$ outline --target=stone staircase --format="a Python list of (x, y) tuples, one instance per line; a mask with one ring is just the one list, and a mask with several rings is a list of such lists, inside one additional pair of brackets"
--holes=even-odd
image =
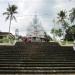
[(5, 74), (10, 75), (8, 74), (12, 75), (11, 74), (15, 75), (15, 74), (19, 75), (20, 73), (20, 75), (25, 74), (23, 75), (30, 74), (60, 74), (58, 75), (63, 74), (75, 74), (75, 52), (74, 52), (72, 47), (64, 47), (66, 46), (61, 47), (58, 43), (49, 43), (45, 42), (39, 43), (40, 42), (35, 43), (37, 42), (31, 43), (25, 43), (25, 44), (21, 42), (19, 42), (14, 45), (16, 46), (0, 46), (0, 74), (3, 75), (1, 74), (7, 75)]

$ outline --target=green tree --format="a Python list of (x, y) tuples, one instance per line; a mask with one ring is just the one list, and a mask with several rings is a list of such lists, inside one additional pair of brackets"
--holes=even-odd
[(62, 10), (58, 13), (58, 15), (59, 21), (62, 22), (63, 22), (63, 21), (66, 17), (66, 12)]
[(17, 10), (16, 12), (17, 8), (17, 6), (15, 5), (10, 5), (9, 3), (7, 10), (6, 8), (6, 12), (3, 13), (3, 15), (7, 15), (6, 20), (10, 19), (8, 20), (10, 20), (9, 27), (9, 32), (10, 34), (11, 22), (14, 18), (16, 20), (15, 14), (17, 14)]
[(58, 23), (62, 23), (61, 24), (63, 28), (63, 31), (65, 28), (65, 30), (68, 28), (68, 24), (65, 19), (66, 19), (66, 12), (62, 10), (58, 13)]
[(72, 41), (74, 40), (75, 36), (75, 25), (70, 27), (66, 30), (65, 40)]
[(69, 28), (69, 32), (71, 33), (73, 40), (75, 40), (75, 35), (74, 37), (75, 33), (75, 23), (74, 25), (75, 19), (75, 8), (72, 8), (70, 12), (69, 19), (70, 17), (70, 22), (74, 24), (71, 25), (73, 26)]
[(52, 40), (52, 39), (48, 34), (47, 35), (45, 31), (44, 33), (45, 41), (48, 42)]
[(65, 36), (65, 32), (67, 28), (68, 30), (69, 24), (67, 21), (67, 16), (65, 11), (63, 10), (61, 10), (58, 14), (58, 23), (62, 24), (61, 25), (61, 27), (63, 34), (62, 33), (64, 39)]
[(61, 37), (63, 34), (62, 29), (56, 29), (52, 28), (51, 33), (54, 34), (55, 34), (55, 36)]
[(70, 16), (69, 14), (70, 18), (70, 20), (72, 24), (75, 20), (75, 8), (72, 8), (71, 12), (70, 10)]
[(62, 29), (58, 29), (57, 31), (56, 29), (56, 35), (60, 37), (63, 35)]

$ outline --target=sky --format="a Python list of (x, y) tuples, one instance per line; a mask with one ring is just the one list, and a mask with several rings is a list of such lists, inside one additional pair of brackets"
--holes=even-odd
[(13, 19), (11, 27), (11, 33), (15, 34), (15, 29), (19, 29), (19, 35), (23, 35), (24, 36), (26, 35), (28, 26), (30, 25), (33, 20), (34, 15), (37, 14), (38, 17), (41, 23), (41, 24), (46, 32), (49, 34), (50, 34), (50, 31), (54, 24), (53, 23), (53, 19), (56, 19), (57, 18), (57, 14), (60, 10), (64, 9), (64, 10), (68, 11), (75, 7), (75, 0), (0, 0), (0, 31), (4, 32), (8, 32), (9, 28), (9, 20), (7, 21), (5, 21), (5, 17), (7, 17), (1, 14), (6, 11), (6, 9), (8, 6), (9, 3), (10, 5), (14, 4), (18, 7), (17, 11), (19, 12), (15, 15), (17, 20), (17, 21), (16, 23)]

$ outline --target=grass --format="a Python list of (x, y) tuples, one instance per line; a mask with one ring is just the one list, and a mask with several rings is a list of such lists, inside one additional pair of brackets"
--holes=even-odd
[(59, 43), (60, 46), (73, 46), (73, 41), (49, 41), (51, 42), (55, 42)]
[(58, 43), (62, 46), (73, 46), (73, 41), (61, 41)]

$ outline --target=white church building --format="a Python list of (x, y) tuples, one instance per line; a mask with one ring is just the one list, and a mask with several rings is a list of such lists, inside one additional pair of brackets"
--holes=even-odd
[(46, 37), (47, 35), (44, 29), (41, 24), (41, 23), (38, 18), (37, 15), (35, 15), (32, 22), (31, 23), (27, 29), (27, 33), (26, 37), (30, 39), (32, 43), (33, 42), (45, 42), (46, 41)]

